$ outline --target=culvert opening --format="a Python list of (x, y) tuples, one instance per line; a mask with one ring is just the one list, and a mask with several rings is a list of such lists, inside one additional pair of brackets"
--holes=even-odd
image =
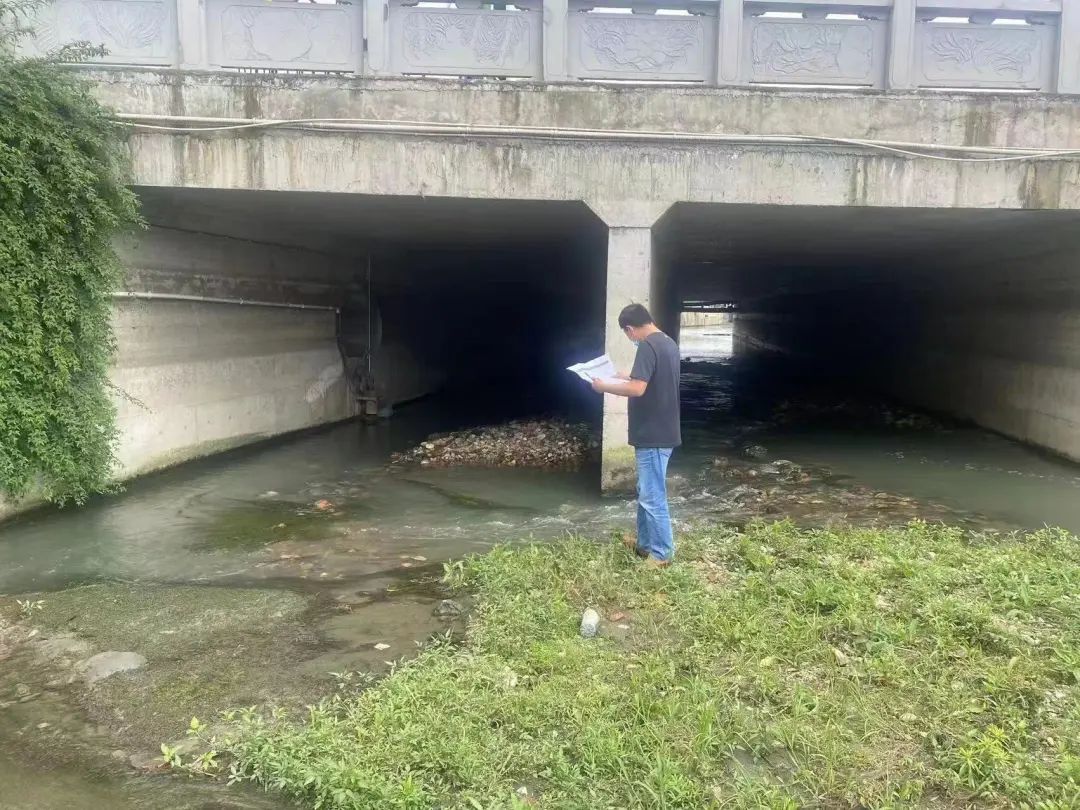
[[(425, 402), (436, 428), (448, 429), (533, 417), (599, 422), (599, 399), (564, 370), (567, 365), (603, 352), (606, 230), (584, 204), (427, 198), (369, 197), (341, 194), (140, 188), (149, 230), (124, 246), (128, 292), (145, 293), (131, 319), (157, 324), (131, 352), (131, 366), (144, 370), (145, 343), (152, 343), (152, 363), (171, 355), (200, 371), (186, 392), (227, 443), (253, 432), (274, 435), (343, 419), (357, 412), (386, 415)], [(164, 418), (197, 420), (192, 412), (177, 413), (162, 400)], [(131, 447), (133, 461), (154, 450)]]
[[(763, 463), (778, 458), (815, 463), (870, 486), (1042, 523), (1029, 498), (1070, 526), (1080, 524), (1059, 493), (1038, 489), (1052, 479), (1063, 487), (1076, 478), (1075, 466), (1065, 460), (1080, 458), (1075, 397), (1080, 381), (1071, 352), (1080, 286), (1074, 269), (1080, 238), (1076, 213), (1054, 211), (899, 209), (767, 206), (679, 205), (655, 229), (663, 260), (683, 311), (684, 419), (706, 453), (761, 454)], [(704, 308), (730, 305), (731, 335), (703, 342), (702, 333), (719, 330), (691, 323)], [(721, 342), (730, 339), (730, 357)]]

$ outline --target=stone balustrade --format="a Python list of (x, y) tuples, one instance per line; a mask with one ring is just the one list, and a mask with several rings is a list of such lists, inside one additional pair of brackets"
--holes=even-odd
[(38, 17), (28, 48), (42, 53), (74, 39), (105, 45), (104, 64), (161, 66), (195, 70), (319, 72), (381, 76), (474, 76), (542, 81), (671, 82), (734, 86), (768, 84), (890, 89), (984, 89), (1080, 94), (1080, 0), (864, 0), (851, 4), (812, 0), (524, 0), (517, 2), (382, 0), (299, 2), (292, 0), (57, 0)]

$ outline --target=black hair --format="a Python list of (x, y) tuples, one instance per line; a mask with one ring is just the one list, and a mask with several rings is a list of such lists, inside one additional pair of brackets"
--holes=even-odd
[(653, 318), (647, 309), (643, 305), (635, 303), (627, 306), (621, 311), (618, 317), (618, 323), (621, 329), (629, 327), (639, 328), (649, 324), (653, 323)]

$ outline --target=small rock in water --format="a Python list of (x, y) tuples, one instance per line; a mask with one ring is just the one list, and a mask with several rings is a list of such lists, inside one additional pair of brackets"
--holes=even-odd
[(584, 611), (580, 627), (580, 633), (583, 638), (591, 638), (595, 636), (599, 626), (600, 618), (596, 610), (590, 608)]
[(766, 448), (760, 445), (752, 444), (743, 447), (742, 452), (744, 456), (756, 459), (763, 459), (768, 456), (768, 452)]
[(80, 667), (83, 677), (88, 684), (92, 684), (116, 674), (140, 669), (147, 664), (147, 658), (135, 652), (128, 652), (108, 651), (93, 656), (82, 663)]
[(162, 769), (163, 764), (161, 754), (149, 753), (138, 753), (128, 756), (128, 764), (133, 768), (142, 771), (150, 771)]
[(389, 649), (391, 645), (381, 642), (374, 645), (374, 649), (381, 651)]
[(446, 599), (439, 602), (434, 610), (435, 614), (441, 618), (451, 618), (459, 616), (462, 612), (462, 607), (455, 601), (450, 599)]
[(327, 511), (333, 508), (333, 503), (326, 499), (319, 499), (315, 504), (316, 509), (323, 511)]

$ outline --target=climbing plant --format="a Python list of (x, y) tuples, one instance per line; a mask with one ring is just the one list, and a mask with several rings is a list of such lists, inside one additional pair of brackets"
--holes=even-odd
[(116, 443), (115, 413), (106, 372), (114, 345), (110, 321), (110, 295), (120, 281), (120, 266), (111, 244), (115, 234), (138, 223), (136, 199), (124, 184), (126, 152), (122, 133), (74, 72), (60, 64), (87, 55), (88, 49), (68, 49), (49, 58), (19, 57), (12, 23), (24, 17), (28, 5), (20, 0), (0, 0), (0, 493), (15, 499), (32, 490), (55, 502), (79, 501), (107, 487)]

